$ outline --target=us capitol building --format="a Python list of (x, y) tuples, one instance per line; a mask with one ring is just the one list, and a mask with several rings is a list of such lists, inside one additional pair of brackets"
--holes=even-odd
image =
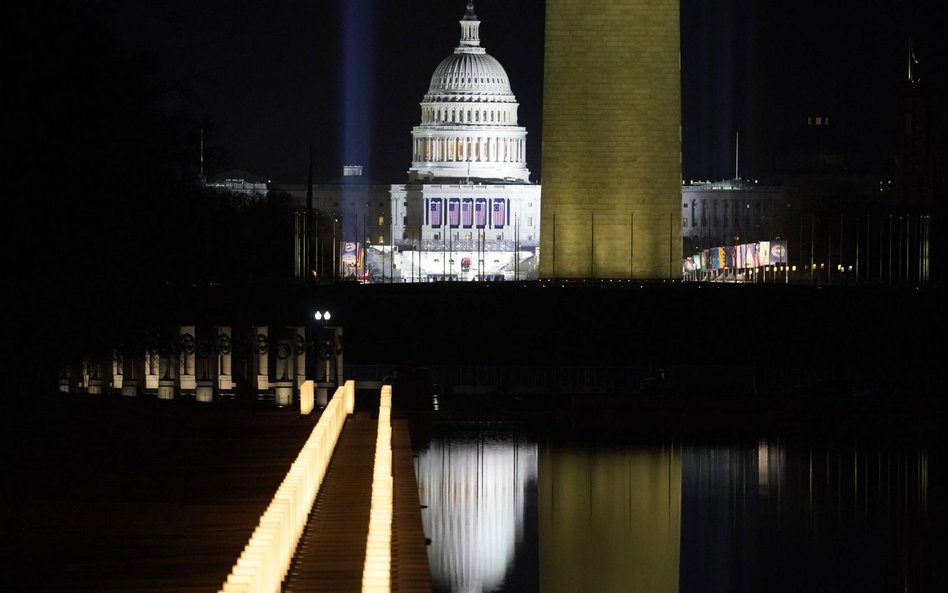
[[(383, 185), (363, 178), (360, 166), (347, 166), (338, 182), (314, 186), (314, 208), (320, 212), (332, 212), (332, 229), (316, 227), (320, 244), (325, 244), (327, 233), (332, 244), (331, 255), (322, 249), (322, 262), (311, 269), (377, 282), (409, 282), (534, 279), (538, 277), (541, 186), (531, 183), (525, 158), (527, 129), (518, 125), (518, 104), (503, 66), (480, 45), (479, 22), (470, 1), (461, 24), (460, 44), (436, 67), (428, 90), (421, 100), (421, 123), (412, 129), (412, 161), (407, 184)], [(306, 204), (306, 186), (276, 186)], [(306, 274), (298, 254), (297, 276)], [(298, 224), (297, 254), (303, 250)]]

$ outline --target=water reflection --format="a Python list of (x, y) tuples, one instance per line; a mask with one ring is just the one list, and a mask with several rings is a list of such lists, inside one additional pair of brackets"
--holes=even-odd
[(681, 450), (673, 446), (654, 449), (638, 448), (602, 448), (549, 444), (540, 455), (538, 507), (540, 518), (539, 540), (540, 558), (539, 591), (552, 593), (581, 591), (674, 593), (678, 588), (681, 487)]
[(425, 528), (433, 541), (429, 554), (437, 588), (450, 591), (637, 592), (930, 591), (936, 571), (929, 514), (929, 452), (915, 444), (763, 440), (757, 443), (714, 445), (687, 443), (565, 443), (553, 437), (539, 447), (516, 437), (514, 431), (466, 430), (436, 438), (420, 457), (418, 469), (423, 496), (428, 505)]
[[(416, 467), (422, 504), (429, 506), (422, 514), (426, 535), (433, 541), (429, 548), (429, 562), (435, 587), (439, 591), (474, 592), (503, 590), (503, 585), (530, 579), (530, 552), (523, 548), (528, 503), (534, 513), (537, 469), (537, 446), (535, 442), (522, 440), (510, 425), (472, 424), (454, 428), (447, 435), (433, 438), (427, 448), (419, 453)], [(512, 574), (514, 566), (527, 576)]]
[(684, 450), (681, 591), (795, 591), (806, 590), (927, 591), (931, 572), (926, 550), (928, 452), (922, 447), (898, 445), (822, 444), (784, 445), (778, 442), (762, 442), (756, 451), (738, 447), (719, 448), (691, 447)]

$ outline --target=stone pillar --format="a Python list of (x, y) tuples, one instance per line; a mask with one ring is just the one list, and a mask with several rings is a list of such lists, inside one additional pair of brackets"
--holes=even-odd
[(217, 340), (217, 333), (213, 328), (200, 327), (196, 329), (195, 368), (195, 380), (196, 384), (195, 393), (196, 400), (200, 402), (212, 402), (214, 398), (214, 388), (216, 381), (217, 362), (215, 349)]
[(180, 367), (179, 357), (180, 351), (180, 344), (178, 332), (173, 330), (169, 330), (163, 333), (159, 350), (157, 395), (159, 399), (169, 400), (174, 399), (178, 388), (178, 374)]
[(149, 350), (145, 352), (144, 363), (144, 384), (146, 392), (151, 393), (157, 393), (160, 377), (160, 356), (158, 352)]
[(89, 384), (90, 374), (90, 363), (87, 357), (84, 356), (81, 361), (80, 372), (78, 376), (78, 391), (87, 393)]
[(344, 384), (344, 353), (343, 348), (344, 344), (342, 327), (334, 327), (335, 341), (335, 382), (337, 386)]
[(77, 389), (77, 378), (79, 375), (79, 370), (71, 363), (61, 363), (59, 371), (59, 379), (58, 383), (60, 392), (65, 393), (74, 393)]
[(106, 368), (98, 356), (86, 358), (84, 362), (85, 371), (84, 375), (85, 379), (87, 393), (92, 394), (100, 395), (105, 393), (107, 382), (106, 373), (105, 375)]
[(305, 327), (301, 326), (296, 326), (291, 328), (294, 353), (294, 361), (296, 390), (298, 394), (302, 385), (306, 380), (306, 356)]
[(122, 392), (124, 384), (124, 356), (121, 350), (117, 348), (113, 348), (111, 352), (111, 385), (113, 392), (118, 393)]
[(217, 386), (218, 394), (222, 396), (232, 397), (236, 388), (233, 378), (233, 338), (230, 326), (216, 326), (217, 378)]
[(260, 398), (269, 394), (270, 382), (270, 371), (269, 358), (270, 354), (269, 339), (269, 330), (268, 326), (254, 326), (254, 332), (255, 336), (254, 345), (254, 352), (256, 388), (257, 397)]
[(286, 407), (292, 405), (296, 384), (296, 375), (295, 364), (296, 358), (294, 347), (296, 333), (294, 328), (282, 328), (274, 334), (274, 367), (273, 380), (275, 404), (279, 407)]
[(180, 342), (179, 346), (180, 350), (179, 363), (179, 388), (182, 394), (194, 395), (196, 391), (195, 362), (196, 364), (196, 348), (195, 325), (183, 325), (178, 327), (178, 334)]
[(122, 396), (137, 396), (143, 387), (144, 369), (144, 358), (140, 352), (135, 352), (130, 349), (123, 353), (123, 381), (121, 391)]
[(322, 327), (317, 330), (316, 351), (316, 398), (318, 406), (323, 407), (328, 404), (328, 399), (332, 391), (343, 383), (343, 340), (341, 327)]

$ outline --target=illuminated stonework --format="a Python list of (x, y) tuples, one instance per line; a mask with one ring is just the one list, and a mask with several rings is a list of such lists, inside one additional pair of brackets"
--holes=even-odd
[(569, 278), (680, 278), (681, 234), (680, 208), (681, 190), (679, 24), (679, 0), (548, 0), (546, 4), (545, 64), (543, 126), (543, 187), (541, 254), (541, 276)]

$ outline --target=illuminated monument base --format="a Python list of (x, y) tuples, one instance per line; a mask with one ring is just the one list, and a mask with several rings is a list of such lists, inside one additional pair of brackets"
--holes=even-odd
[(543, 130), (543, 191), (541, 253), (541, 276), (568, 278), (680, 278), (681, 234), (680, 208), (681, 194), (679, 19), (679, 0), (623, 0), (547, 0), (546, 7)]

